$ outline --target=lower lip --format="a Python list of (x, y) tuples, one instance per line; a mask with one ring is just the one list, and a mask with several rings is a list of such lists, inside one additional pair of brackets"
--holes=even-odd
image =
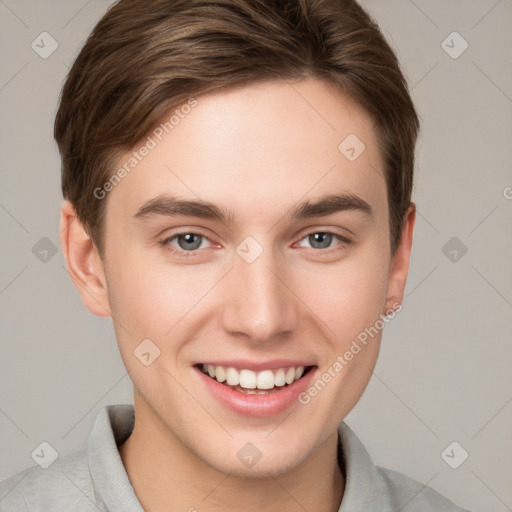
[(267, 394), (255, 395), (251, 395), (236, 391), (218, 382), (201, 371), (198, 367), (193, 368), (198, 374), (200, 379), (211, 393), (221, 404), (239, 415), (255, 417), (267, 417), (276, 415), (288, 409), (297, 399), (298, 395), (304, 391), (308, 386), (315, 372), (316, 368), (311, 368), (309, 372), (300, 379), (289, 385), (279, 388), (279, 390)]

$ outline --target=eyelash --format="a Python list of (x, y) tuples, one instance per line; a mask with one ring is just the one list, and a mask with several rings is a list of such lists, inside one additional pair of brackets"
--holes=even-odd
[[(188, 234), (193, 234), (208, 240), (211, 240), (206, 236), (190, 231), (186, 231), (178, 233), (159, 241), (159, 245), (177, 257), (184, 258), (196, 257), (201, 250), (197, 249), (189, 251), (180, 250), (172, 247), (169, 242), (175, 238)], [(299, 241), (301, 241), (311, 235), (320, 233), (323, 234), (331, 235), (336, 238), (342, 243), (338, 245), (348, 245), (352, 243), (351, 240), (337, 233), (330, 231), (313, 231), (303, 236)], [(310, 248), (316, 251), (326, 253), (330, 253), (334, 251), (341, 250), (339, 246), (322, 249)]]

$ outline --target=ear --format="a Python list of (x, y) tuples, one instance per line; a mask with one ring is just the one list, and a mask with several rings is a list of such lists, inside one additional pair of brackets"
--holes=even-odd
[(386, 312), (397, 310), (402, 303), (408, 273), (411, 250), (412, 246), (413, 232), (416, 214), (416, 209), (414, 203), (411, 203), (404, 217), (400, 243), (396, 251), (391, 260), (387, 291), (386, 304)]
[(98, 316), (107, 317), (112, 315), (108, 297), (107, 283), (101, 258), (92, 240), (86, 232), (76, 214), (71, 201), (65, 200), (61, 207), (60, 234), (60, 241), (70, 277), (77, 288), (85, 305), (90, 312)]

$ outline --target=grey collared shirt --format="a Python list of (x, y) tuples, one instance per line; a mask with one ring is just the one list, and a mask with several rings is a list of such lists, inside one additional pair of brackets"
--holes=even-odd
[[(131, 434), (134, 424), (134, 408), (129, 403), (105, 406), (98, 415), (85, 445), (81, 450), (56, 460), (46, 469), (36, 466), (24, 470), (0, 483), (0, 512), (99, 512), (144, 512), (134, 492), (117, 449)], [(398, 472), (375, 466), (367, 451), (352, 430), (343, 421), (338, 428), (340, 443), (338, 452), (346, 473), (346, 486), (339, 512), (469, 512), (454, 504), (432, 489)]]

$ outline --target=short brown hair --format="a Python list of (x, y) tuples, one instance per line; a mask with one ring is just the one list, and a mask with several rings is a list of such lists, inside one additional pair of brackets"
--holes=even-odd
[(419, 121), (397, 59), (372, 17), (354, 0), (120, 0), (112, 6), (95, 27), (72, 66), (63, 88), (55, 123), (54, 133), (62, 159), (62, 193), (74, 206), (78, 217), (96, 245), (100, 255), (104, 256), (104, 217), (106, 201), (97, 198), (93, 191), (109, 180), (116, 158), (140, 142), (169, 110), (203, 93), (264, 81), (300, 79), (310, 77), (324, 79), (334, 84), (368, 112), (376, 126), (378, 142), (383, 157), (389, 208), (390, 246), (393, 254), (398, 246), (405, 213), (411, 202), (415, 146), (419, 128)]

